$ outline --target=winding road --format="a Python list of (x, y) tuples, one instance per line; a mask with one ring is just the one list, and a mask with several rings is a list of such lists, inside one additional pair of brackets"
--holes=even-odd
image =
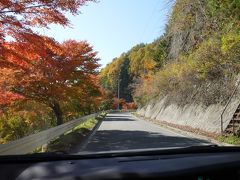
[(187, 137), (159, 126), (143, 120), (137, 118), (130, 113), (126, 112), (118, 112), (114, 113), (109, 113), (101, 123), (99, 127), (96, 130), (81, 147), (78, 152), (96, 152), (114, 150), (130, 150), (134, 149), (157, 148), (165, 148), (180, 147), (193, 146), (206, 145), (211, 143), (198, 139), (194, 139), (191, 137)]

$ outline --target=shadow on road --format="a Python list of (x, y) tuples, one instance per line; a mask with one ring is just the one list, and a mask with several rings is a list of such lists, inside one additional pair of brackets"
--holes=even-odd
[(136, 121), (133, 117), (129, 115), (124, 115), (126, 116), (108, 116), (102, 121)]
[(84, 150), (85, 151), (97, 152), (97, 151), (120, 150), (138, 149), (151, 148), (184, 147), (188, 146), (192, 146), (203, 145), (203, 143), (208, 143), (207, 141), (201, 140), (178, 136), (167, 136), (160, 133), (156, 133), (144, 131), (130, 131), (122, 130), (124, 131), (118, 130), (101, 130), (103, 131), (98, 131)]

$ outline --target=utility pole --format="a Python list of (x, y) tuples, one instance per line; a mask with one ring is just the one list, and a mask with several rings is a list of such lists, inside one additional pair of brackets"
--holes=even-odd
[(121, 65), (118, 73), (118, 90), (117, 94), (118, 98), (118, 103), (117, 110), (120, 110), (120, 84), (121, 78), (120, 80), (121, 74), (121, 70), (123, 65)]
[(118, 105), (117, 110), (120, 110), (120, 79), (118, 75)]

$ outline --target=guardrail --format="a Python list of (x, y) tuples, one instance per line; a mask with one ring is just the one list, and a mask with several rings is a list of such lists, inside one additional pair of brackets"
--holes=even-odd
[(27, 136), (18, 140), (12, 141), (5, 144), (0, 144), (0, 155), (9, 155), (24, 154), (33, 152), (36, 148), (40, 147), (43, 145), (48, 143), (55, 138), (56, 138), (61, 135), (70, 130), (71, 130), (78, 125), (91, 118), (94, 118), (98, 116), (98, 113), (93, 114), (89, 115), (73, 120), (58, 126), (42, 131), (38, 133)]

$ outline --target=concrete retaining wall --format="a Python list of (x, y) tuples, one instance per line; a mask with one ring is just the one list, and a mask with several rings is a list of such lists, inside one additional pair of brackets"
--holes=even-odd
[[(224, 105), (216, 104), (210, 106), (206, 108), (200, 105), (192, 104), (185, 105), (184, 107), (180, 107), (174, 104), (164, 106), (166, 98), (163, 99), (152, 101), (145, 106), (137, 110), (137, 114), (144, 116), (148, 118), (155, 119), (159, 121), (164, 121), (168, 123), (184, 126), (189, 126), (193, 128), (202, 130), (208, 132), (219, 134), (221, 131), (221, 125), (220, 116), (224, 108)], [(223, 123), (224, 121), (223, 128), (225, 129), (229, 123), (238, 106), (240, 102), (240, 93), (236, 93), (236, 94), (231, 101), (226, 110), (223, 116)]]

